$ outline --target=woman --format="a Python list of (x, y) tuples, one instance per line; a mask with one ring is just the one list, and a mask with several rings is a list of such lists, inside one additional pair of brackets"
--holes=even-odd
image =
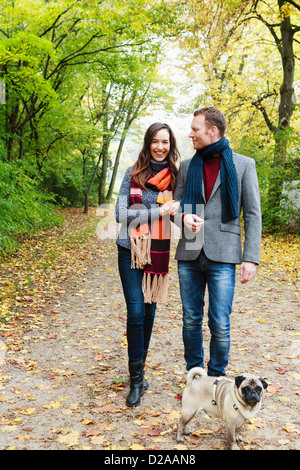
[(122, 223), (117, 242), (119, 271), (127, 307), (127, 336), (129, 363), (130, 385), (130, 391), (126, 401), (127, 406), (137, 406), (140, 402), (140, 398), (149, 385), (144, 377), (144, 368), (153, 326), (157, 301), (165, 301), (167, 296), (167, 279), (170, 245), (170, 216), (165, 217), (170, 211), (172, 206), (177, 172), (176, 164), (179, 154), (173, 132), (167, 124), (153, 123), (145, 133), (143, 147), (135, 164), (127, 170), (121, 186), (116, 206), (116, 221)]

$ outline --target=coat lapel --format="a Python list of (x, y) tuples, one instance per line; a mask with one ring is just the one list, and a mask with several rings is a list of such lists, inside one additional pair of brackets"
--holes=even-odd
[(221, 183), (220, 170), (219, 172), (216, 179), (212, 192), (210, 198), (212, 197), (217, 190)]
[[(214, 194), (217, 190), (221, 183), (220, 170), (219, 172), (216, 179), (213, 189), (211, 193), (210, 198), (211, 199)], [(208, 201), (206, 201), (205, 196), (204, 186), (204, 182), (202, 180), (202, 193), (203, 199), (205, 202), (206, 205)]]

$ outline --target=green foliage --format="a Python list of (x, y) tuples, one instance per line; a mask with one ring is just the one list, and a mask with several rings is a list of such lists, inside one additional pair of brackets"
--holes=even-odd
[[(159, 97), (160, 101), (169, 97), (162, 90), (155, 72), (159, 60), (162, 37), (170, 35), (176, 22), (175, 10), (172, 3), (162, 0), (111, 0), (110, 2), (61, 0), (50, 2), (46, 0), (1, 0), (0, 11), (0, 80), (6, 84), (6, 102), (0, 105), (0, 140), (1, 182), (1, 218), (2, 226), (0, 246), (9, 248), (15, 235), (26, 233), (48, 224), (47, 215), (50, 203), (73, 206), (97, 204), (100, 187), (107, 188), (107, 175), (109, 159), (109, 142), (119, 140), (123, 143), (130, 126), (137, 117), (147, 111), (147, 107)], [(114, 179), (109, 190), (113, 190)], [(26, 198), (27, 205), (21, 203)]]
[(11, 164), (0, 161), (0, 253), (13, 251), (17, 247), (20, 237), (31, 234), (39, 229), (50, 227), (61, 222), (62, 218), (55, 212), (50, 195), (45, 195), (38, 191), (35, 183), (26, 173), (26, 168), (23, 167), (21, 161)]
[[(45, 165), (41, 173), (41, 180), (38, 186), (40, 190), (42, 190), (48, 194), (53, 194), (53, 202), (59, 206), (70, 207), (81, 207), (83, 202), (82, 175), (82, 167), (80, 157), (76, 153), (66, 158), (57, 160), (53, 160)], [(91, 206), (97, 205), (97, 189), (94, 184), (90, 196), (90, 202)], [(87, 172), (87, 178), (91, 178), (93, 167), (92, 161), (89, 161)]]
[[(276, 180), (277, 194), (286, 182), (298, 178), (295, 164), (300, 145), (289, 135), (276, 136), (276, 144), (265, 122), (264, 111), (272, 122), (276, 121), (281, 79), (280, 58), (269, 33), (265, 39), (265, 25), (253, 21), (249, 24), (245, 21), (254, 3), (231, 0), (225, 2), (192, 0), (181, 2), (174, 0), (113, 0), (109, 1), (79, 0), (0, 0), (0, 79), (6, 86), (6, 103), (0, 105), (0, 249), (11, 249), (18, 236), (29, 233), (56, 220), (53, 214), (53, 205), (75, 206), (97, 204), (98, 200), (109, 200), (113, 193), (116, 174), (127, 134), (137, 118), (164, 108), (172, 115), (174, 98), (170, 77), (159, 75), (164, 68), (164, 38), (178, 39), (184, 49), (181, 63), (192, 82), (200, 83), (203, 93), (189, 103), (189, 84), (181, 90), (189, 106), (215, 104), (226, 114), (232, 147), (256, 159), (259, 174), (265, 228), (281, 230), (292, 217), (289, 204), (278, 205), (271, 184)], [(287, 146), (289, 153), (280, 171), (274, 163), (274, 153), (280, 154), (280, 145)], [(261, 13), (273, 21), (273, 12), (266, 7)], [(294, 118), (294, 130), (299, 132), (299, 119)], [(258, 5), (273, 5), (276, 0), (268, 0)], [(116, 150), (114, 159), (111, 154), (112, 145)], [(295, 41), (295, 52), (299, 49), (299, 41)]]
[(183, 18), (186, 23), (187, 33), (179, 39), (183, 48), (182, 60), (186, 71), (192, 83), (202, 82), (202, 90), (193, 102), (193, 108), (213, 105), (221, 109), (227, 120), (228, 134), (232, 147), (239, 152), (250, 156), (256, 160), (260, 183), (264, 229), (271, 232), (296, 229), (299, 216), (291, 202), (285, 203), (287, 182), (300, 179), (299, 171), (290, 172), (291, 165), (296, 168), (295, 162), (299, 159), (299, 134), (300, 126), (299, 105), (295, 105), (297, 91), (296, 84), (299, 59), (299, 33), (300, 5), (296, 2), (273, 0), (228, 0), (221, 2), (217, 0), (186, 0)]
[[(260, 189), (263, 226), (264, 232), (271, 233), (291, 232), (300, 233), (300, 211), (295, 200), (290, 198), (290, 194), (298, 189), (300, 194), (300, 185), (297, 186), (294, 182), (300, 180), (300, 140), (298, 136), (289, 135), (288, 139), (290, 144), (289, 151), (284, 169), (281, 165), (273, 165), (274, 155), (274, 144), (267, 139), (263, 140), (261, 136), (245, 136), (235, 148), (237, 152), (248, 156), (255, 159)], [(277, 204), (277, 195), (272, 196), (270, 189), (272, 182), (276, 188), (280, 190), (280, 205)], [(287, 138), (287, 131), (281, 136), (284, 143)], [(300, 201), (298, 198), (298, 205)]]

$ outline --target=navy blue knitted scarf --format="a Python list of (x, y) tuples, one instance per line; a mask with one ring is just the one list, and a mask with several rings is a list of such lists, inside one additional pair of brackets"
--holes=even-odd
[(232, 150), (229, 145), (229, 141), (224, 136), (222, 139), (201, 149), (198, 149), (191, 161), (189, 166), (185, 188), (181, 203), (181, 207), (184, 212), (184, 205), (192, 205), (192, 213), (197, 215), (196, 208), (197, 204), (204, 204), (202, 193), (202, 182), (203, 160), (210, 158), (217, 154), (222, 154), (220, 170), (221, 184), (222, 219), (223, 223), (227, 222), (238, 217), (238, 185), (235, 164), (234, 166)]

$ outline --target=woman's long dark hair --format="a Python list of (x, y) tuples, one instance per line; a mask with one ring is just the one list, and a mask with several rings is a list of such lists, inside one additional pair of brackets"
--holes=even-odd
[(167, 129), (169, 133), (170, 143), (170, 150), (167, 157), (168, 164), (169, 170), (171, 174), (171, 181), (172, 191), (174, 192), (178, 170), (176, 163), (180, 156), (177, 146), (175, 137), (171, 129), (168, 124), (160, 123), (153, 123), (147, 130), (144, 137), (144, 142), (143, 147), (139, 155), (138, 160), (134, 163), (132, 172), (131, 176), (140, 187), (146, 190), (145, 183), (150, 176), (151, 172), (150, 159), (151, 161), (150, 145), (155, 135), (162, 129)]

